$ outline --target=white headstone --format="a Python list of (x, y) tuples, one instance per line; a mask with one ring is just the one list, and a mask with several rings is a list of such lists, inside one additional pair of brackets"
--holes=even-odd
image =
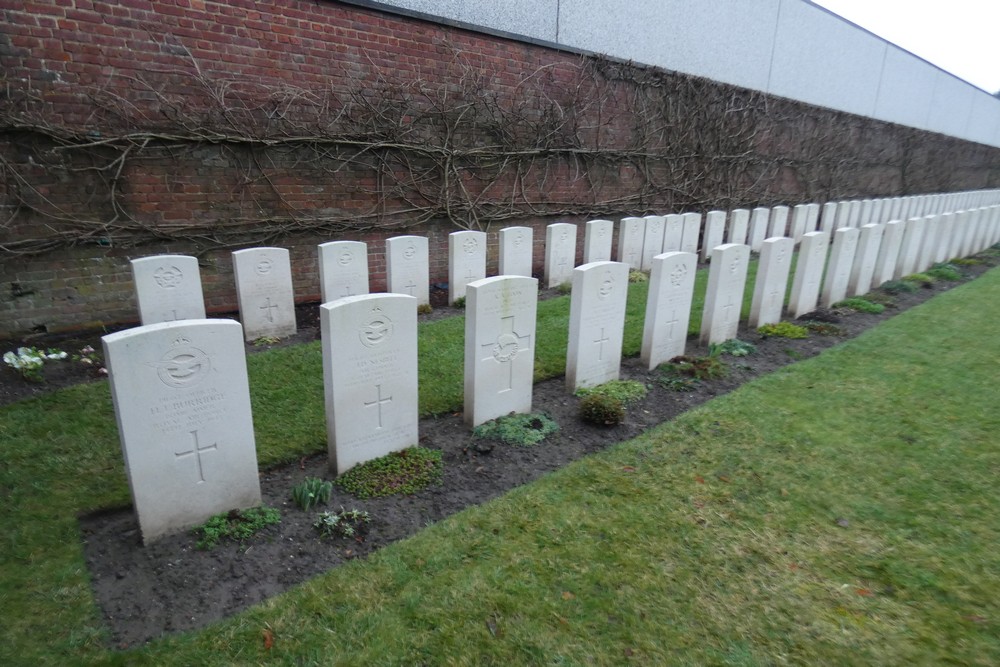
[[(804, 233), (808, 233), (818, 231), (818, 225), (821, 208), (819, 204), (815, 203), (811, 203), (807, 205), (807, 218)], [(796, 241), (801, 242), (801, 238)]]
[(566, 386), (571, 391), (598, 385), (619, 378), (625, 313), (628, 288), (628, 266), (618, 262), (598, 262), (581, 266), (574, 270), (571, 300), (566, 370)]
[(466, 303), (464, 385), (464, 419), (466, 424), (474, 426), (510, 413), (531, 413), (532, 399), (538, 282), (535, 278), (500, 276), (477, 281), (469, 285)]
[(926, 221), (921, 218), (911, 218), (907, 221), (894, 278), (899, 279), (915, 272), (926, 225)]
[(683, 252), (698, 253), (701, 227), (701, 213), (690, 212), (683, 214), (683, 232), (680, 250)]
[(127, 476), (144, 543), (202, 523), (214, 514), (259, 505), (261, 498), (241, 324), (231, 320), (199, 320), (148, 325), (104, 336), (102, 340)]
[(633, 270), (641, 270), (643, 244), (645, 233), (645, 219), (637, 217), (627, 217), (622, 219), (619, 226), (618, 249), (617, 255), (618, 261), (626, 264)]
[(788, 309), (793, 319), (816, 309), (827, 255), (829, 234), (825, 232), (814, 231), (804, 234), (801, 243), (790, 295)]
[(583, 262), (587, 263), (595, 261), (611, 261), (614, 224), (612, 220), (593, 220), (587, 222), (585, 226), (585, 233), (583, 257)]
[(416, 445), (418, 441), (417, 301), (415, 297), (399, 294), (373, 294), (343, 298), (322, 305), (320, 310), (329, 468), (338, 475), (361, 463)]
[(851, 207), (851, 202), (847, 201), (838, 202), (837, 215), (835, 222), (835, 229), (838, 230), (843, 228), (850, 227)]
[(429, 304), (429, 262), (428, 239), (422, 236), (406, 235), (386, 239), (386, 272), (388, 292), (408, 295), (416, 298), (418, 305)]
[(884, 225), (871, 223), (861, 227), (857, 250), (849, 280), (848, 291), (849, 296), (860, 296), (868, 293), (871, 289), (879, 251), (884, 231)]
[(770, 212), (768, 208), (760, 207), (756, 207), (752, 212), (749, 229), (748, 238), (748, 244), (753, 252), (759, 252), (767, 233), (767, 227), (769, 223)]
[(858, 200), (849, 201), (848, 218), (847, 222), (848, 226), (856, 228), (860, 226), (862, 201)]
[(723, 211), (711, 211), (706, 214), (704, 241), (701, 254), (702, 262), (708, 259), (713, 248), (724, 243), (724, 236), (727, 213)]
[(831, 235), (836, 228), (836, 219), (839, 206), (837, 202), (826, 202), (822, 208), (822, 215), (820, 219), (820, 226), (818, 230)]
[(767, 239), (763, 242), (758, 265), (748, 325), (754, 330), (764, 325), (780, 322), (782, 313), (795, 244), (791, 237), (776, 237)]
[(294, 295), (288, 249), (265, 247), (235, 251), (232, 255), (238, 302), (244, 335), (249, 342), (263, 337), (286, 337), (296, 334), (296, 324), (294, 304)]
[(857, 228), (843, 227), (834, 232), (829, 264), (822, 291), (822, 305), (828, 308), (833, 304), (845, 299), (852, 267), (854, 262), (860, 232)]
[(876, 288), (893, 279), (905, 228), (905, 222), (900, 220), (886, 222), (877, 258), (875, 271), (872, 283)]
[(545, 271), (546, 287), (551, 288), (570, 282), (572, 278), (572, 272), (575, 265), (576, 251), (576, 226), (568, 223), (557, 223), (546, 226)]
[(667, 252), (680, 251), (683, 236), (684, 226), (684, 216), (680, 214), (668, 214), (665, 218), (665, 224), (664, 241), (662, 247), (662, 252)]
[(873, 200), (869, 199), (865, 199), (861, 201), (859, 225), (863, 226), (872, 223), (873, 204)]
[(499, 275), (506, 275), (532, 277), (533, 257), (533, 229), (529, 227), (518, 226), (501, 229), (499, 233)]
[(728, 234), (726, 238), (726, 243), (746, 244), (750, 215), (750, 211), (746, 209), (735, 209), (730, 212)]
[(683, 355), (685, 351), (697, 264), (697, 257), (689, 253), (669, 252), (654, 257), (648, 291), (640, 359), (650, 370), (676, 356)]
[(652, 264), (652, 258), (660, 253), (663, 247), (665, 231), (665, 217), (656, 215), (645, 216), (645, 228), (641, 266), (643, 271), (650, 271)]
[(749, 246), (738, 244), (724, 244), (713, 249), (700, 332), (700, 340), (702, 344), (713, 344), (736, 338), (743, 300), (750, 250)]
[(459, 299), (465, 296), (467, 283), (485, 278), (486, 268), (486, 250), (487, 236), (485, 232), (471, 231), (450, 232), (448, 239), (449, 259), (449, 304), (453, 304)]
[(323, 303), (348, 296), (369, 294), (369, 280), (367, 244), (356, 241), (334, 241), (318, 245), (319, 271)]
[(191, 256), (175, 255), (158, 255), (131, 260), (131, 264), (140, 319), (143, 325), (187, 319), (204, 319), (206, 314), (197, 259)]
[(776, 206), (771, 209), (769, 221), (767, 237), (770, 238), (788, 236), (787, 226), (788, 227), (789, 208), (786, 206)]
[(926, 224), (926, 229), (919, 253), (917, 266), (917, 270), (922, 272), (930, 268), (935, 262), (934, 257), (938, 251), (941, 240), (943, 217), (938, 215), (930, 215), (925, 216)]
[(791, 227), (789, 234), (796, 245), (800, 242), (803, 234), (806, 234), (810, 208), (808, 204), (800, 204), (793, 207)]
[(955, 214), (950, 212), (944, 212), (939, 217), (939, 228), (937, 242), (934, 254), (934, 262), (938, 263), (945, 262), (950, 259), (949, 255), (951, 236), (954, 226)]

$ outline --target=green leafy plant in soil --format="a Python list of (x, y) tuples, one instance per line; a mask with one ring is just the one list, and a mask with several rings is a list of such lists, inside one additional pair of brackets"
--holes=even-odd
[(657, 379), (658, 384), (671, 391), (682, 392), (693, 392), (697, 387), (700, 382), (696, 378), (664, 373), (661, 373)]
[(941, 263), (935, 265), (926, 271), (927, 275), (935, 279), (953, 282), (959, 281), (964, 278), (954, 263)]
[(683, 376), (700, 380), (708, 380), (724, 377), (727, 371), (725, 363), (717, 356), (700, 356), (680, 355), (670, 359), (667, 364), (659, 366), (666, 375)]
[(720, 343), (712, 344), (709, 348), (710, 356), (716, 356), (724, 354), (735, 357), (741, 357), (756, 353), (757, 349), (753, 343), (736, 339), (731, 339)]
[(268, 526), (279, 523), (281, 518), (279, 509), (268, 507), (256, 507), (242, 510), (233, 510), (213, 516), (202, 525), (194, 529), (195, 533), (200, 536), (195, 546), (199, 549), (213, 549), (221, 540), (227, 540), (243, 542), (249, 539)]
[(863, 298), (868, 301), (885, 306), (887, 308), (896, 308), (896, 301), (891, 294), (881, 291), (871, 291), (866, 293)]
[(765, 338), (771, 337), (775, 337), (791, 339), (804, 339), (808, 337), (809, 328), (785, 321), (781, 321), (776, 323), (766, 324), (758, 328), (758, 334)]
[(431, 314), (433, 311), (433, 307), (428, 303), (422, 303), (417, 306), (417, 313), (423, 315)]
[(567, 281), (556, 285), (555, 290), (558, 294), (565, 295), (569, 295), (572, 291), (572, 281)]
[(843, 328), (831, 323), (815, 321), (804, 321), (803, 325), (808, 331), (825, 336), (834, 336), (841, 337), (846, 336), (847, 332)]
[(973, 266), (982, 265), (983, 261), (979, 259), (969, 257), (971, 258), (958, 258), (950, 260), (949, 264), (956, 266)]
[(610, 397), (618, 400), (626, 407), (644, 399), (648, 393), (648, 387), (641, 382), (630, 380), (613, 380), (594, 387), (584, 388), (577, 391), (576, 395), (580, 398), (596, 394)]
[(882, 313), (885, 309), (885, 305), (874, 303), (866, 299), (859, 297), (852, 297), (833, 304), (833, 308), (838, 309), (848, 309), (866, 313), (877, 314)]
[(368, 512), (355, 509), (347, 510), (342, 508), (339, 512), (327, 511), (320, 513), (312, 525), (323, 537), (332, 538), (352, 538), (361, 541), (367, 533), (370, 517)]
[(907, 281), (925, 288), (931, 288), (935, 282), (935, 279), (931, 276), (925, 273), (915, 273), (903, 277), (902, 280)]
[(579, 415), (581, 420), (587, 423), (600, 426), (613, 426), (619, 424), (624, 420), (626, 413), (625, 405), (622, 400), (613, 396), (597, 393), (593, 393), (582, 397), (579, 406)]
[(473, 430), (473, 435), (478, 438), (496, 440), (505, 444), (524, 447), (538, 444), (548, 436), (560, 430), (558, 424), (544, 413), (515, 413), (491, 420), (477, 426)]
[(412, 494), (441, 482), (443, 466), (441, 451), (420, 447), (412, 447), (365, 462), (352, 468), (336, 480), (337, 486), (361, 499), (381, 497), (399, 494), (405, 495)]
[(464, 309), (466, 304), (466, 297), (462, 296), (455, 299), (452, 303), (452, 307), (459, 309)]
[(309, 477), (293, 487), (291, 493), (293, 501), (304, 511), (308, 511), (313, 507), (320, 504), (326, 504), (329, 500), (332, 490), (333, 485), (330, 481), (326, 481), (319, 478)]
[(631, 283), (643, 283), (648, 282), (649, 278), (648, 274), (642, 271), (633, 270), (628, 273), (628, 281)]
[(880, 286), (879, 290), (892, 295), (915, 292), (920, 288), (912, 282), (910, 282), (903, 280), (894, 280), (892, 281), (887, 281)]

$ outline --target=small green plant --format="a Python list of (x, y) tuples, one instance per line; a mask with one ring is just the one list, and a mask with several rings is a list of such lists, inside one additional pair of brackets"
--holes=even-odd
[(911, 293), (917, 291), (919, 288), (911, 282), (903, 280), (894, 280), (882, 284), (880, 290), (889, 294), (893, 295), (905, 293)]
[(668, 374), (693, 378), (700, 380), (705, 380), (723, 377), (726, 372), (726, 367), (719, 357), (710, 355), (703, 357), (680, 355), (669, 360), (668, 364), (663, 367)]
[(927, 275), (935, 279), (953, 282), (962, 280), (963, 276), (955, 265), (951, 263), (942, 263), (934, 265), (931, 269), (925, 271)]
[(464, 296), (456, 298), (451, 305), (455, 308), (460, 309), (464, 309), (466, 304), (466, 298)]
[(837, 336), (839, 337), (846, 336), (847, 332), (842, 328), (830, 323), (813, 321), (806, 321), (802, 324), (811, 332), (826, 336)]
[(252, 344), (256, 347), (262, 347), (275, 344), (280, 342), (280, 338), (273, 336), (263, 336), (254, 340)]
[(342, 507), (340, 512), (325, 511), (320, 513), (313, 525), (320, 533), (324, 537), (334, 538), (339, 537), (361, 539), (367, 531), (367, 527), (370, 522), (369, 512), (355, 509), (346, 510)]
[(974, 258), (956, 258), (947, 263), (956, 266), (974, 266), (983, 264), (982, 260)]
[(923, 287), (928, 288), (934, 285), (935, 279), (925, 273), (917, 273), (902, 277), (905, 280)]
[(600, 426), (613, 426), (619, 424), (624, 420), (626, 412), (622, 401), (614, 397), (597, 393), (593, 393), (584, 397), (579, 403), (579, 417), (585, 422)]
[(709, 351), (711, 356), (718, 356), (725, 354), (735, 357), (747, 356), (751, 354), (756, 353), (757, 349), (755, 345), (751, 343), (737, 339), (731, 339), (724, 342), (710, 345)]
[(417, 313), (421, 315), (427, 315), (433, 313), (433, 307), (428, 303), (424, 303), (417, 306)]
[(617, 399), (626, 407), (634, 403), (643, 399), (648, 393), (648, 389), (646, 385), (640, 382), (632, 380), (615, 380), (593, 387), (580, 389), (576, 393), (577, 396), (582, 398), (593, 394), (599, 394)]
[(628, 283), (641, 283), (648, 282), (649, 278), (646, 272), (635, 270), (631, 270), (628, 275)]
[(387, 496), (397, 494), (412, 494), (441, 481), (443, 465), (441, 451), (416, 446), (374, 459), (354, 467), (335, 481), (337, 486), (361, 499)]
[(864, 294), (864, 299), (873, 303), (880, 304), (888, 308), (892, 308), (896, 307), (896, 302), (889, 293), (878, 291), (874, 291)]
[(792, 359), (797, 361), (805, 358), (805, 356), (800, 352), (794, 349), (790, 348), (786, 348), (782, 351)]
[(43, 380), (41, 370), (46, 361), (64, 360), (69, 356), (65, 351), (53, 348), (42, 350), (32, 347), (20, 347), (15, 351), (10, 351), (4, 354), (2, 358), (5, 364), (19, 372), (26, 381), (39, 382)]
[(332, 490), (332, 483), (319, 478), (309, 477), (298, 484), (294, 486), (291, 492), (293, 501), (304, 511), (308, 511), (313, 507), (320, 504), (326, 504), (329, 500)]
[(509, 445), (520, 446), (532, 446), (540, 442), (549, 435), (559, 430), (558, 424), (546, 415), (539, 413), (513, 413), (483, 423), (473, 429), (473, 436), (479, 438), (497, 440)]
[(233, 510), (213, 516), (204, 524), (195, 529), (196, 534), (200, 534), (201, 538), (196, 544), (196, 548), (205, 550), (214, 548), (221, 540), (225, 539), (242, 542), (252, 537), (265, 527), (279, 523), (281, 518), (279, 510), (269, 507), (257, 507), (243, 510)]
[(567, 295), (571, 294), (572, 290), (572, 281), (568, 281), (559, 284), (554, 288), (557, 293), (561, 295)]
[(804, 339), (808, 337), (808, 331), (807, 327), (798, 325), (785, 321), (779, 321), (778, 323), (766, 324), (758, 328), (758, 332), (763, 338), (776, 337), (790, 339)]
[(662, 374), (657, 380), (661, 386), (669, 390), (679, 392), (689, 392), (694, 391), (697, 386), (699, 381), (692, 377)]
[(874, 314), (882, 313), (885, 309), (884, 305), (874, 303), (866, 299), (859, 297), (852, 297), (833, 304), (833, 308), (838, 309), (845, 309)]

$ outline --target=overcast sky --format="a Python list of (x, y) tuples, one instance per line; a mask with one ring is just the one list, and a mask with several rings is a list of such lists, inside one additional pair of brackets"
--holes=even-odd
[(1000, 0), (812, 0), (822, 6), (879, 36), (991, 93), (1000, 90)]

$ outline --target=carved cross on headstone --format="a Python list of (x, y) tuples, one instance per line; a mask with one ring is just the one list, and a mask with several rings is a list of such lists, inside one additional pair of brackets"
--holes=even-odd
[(273, 315), (273, 310), (280, 307), (276, 304), (271, 304), (271, 298), (267, 296), (266, 303), (263, 305), (259, 306), (259, 309), (265, 311), (265, 316), (268, 321), (273, 323), (274, 320)]
[(417, 285), (413, 278), (411, 277), (406, 285), (404, 286), (410, 296), (415, 296), (415, 290), (417, 287)]
[(497, 393), (503, 393), (512, 389), (513, 375), (513, 361), (523, 347), (529, 345), (530, 336), (522, 336), (516, 333), (514, 327), (514, 316), (501, 318), (501, 331), (495, 342), (481, 345), (488, 354), (481, 360), (485, 361), (492, 359), (498, 363), (507, 367), (507, 386)]
[(603, 361), (603, 347), (605, 342), (609, 342), (610, 340), (605, 334), (605, 329), (606, 328), (602, 327), (600, 337), (593, 341), (595, 344), (599, 345), (599, 361)]
[(664, 324), (668, 325), (667, 336), (669, 338), (673, 338), (673, 331), (674, 325), (680, 322), (676, 316), (676, 309), (671, 311), (671, 319), (667, 320)]
[(345, 285), (344, 292), (341, 296), (346, 297), (353, 296), (353, 292), (352, 285), (349, 280)]
[(383, 404), (390, 403), (393, 401), (392, 396), (390, 396), (383, 398), (381, 394), (381, 384), (376, 384), (376, 399), (372, 401), (363, 403), (366, 408), (377, 407), (378, 423), (377, 429), (381, 429), (383, 426), (383, 415), (382, 408)]
[(204, 452), (217, 450), (217, 443), (205, 446), (200, 446), (198, 435), (198, 431), (196, 430), (190, 432), (194, 440), (194, 447), (187, 451), (175, 453), (175, 460), (179, 460), (191, 456), (195, 457), (198, 476), (198, 484), (205, 482), (202, 460), (202, 453)]

